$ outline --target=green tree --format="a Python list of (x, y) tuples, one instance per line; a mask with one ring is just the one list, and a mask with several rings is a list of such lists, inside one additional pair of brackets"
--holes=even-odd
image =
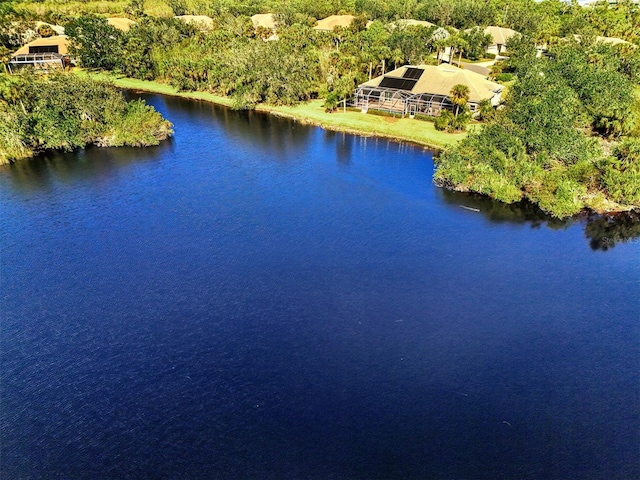
[(187, 4), (185, 0), (168, 0), (169, 7), (173, 10), (174, 15), (178, 16), (187, 15), (189, 12)]
[(94, 15), (86, 15), (77, 18), (67, 25), (65, 31), (71, 40), (70, 49), (72, 55), (79, 59), (83, 66), (90, 68), (97, 68), (112, 69), (118, 62), (122, 47), (123, 33), (108, 24), (105, 18)]
[(412, 64), (416, 64), (423, 63), (424, 58), (430, 53), (429, 44), (431, 36), (436, 27), (432, 27), (428, 28), (420, 25), (410, 25), (405, 27), (395, 28), (386, 41), (386, 45), (391, 49), (392, 53), (391, 61), (401, 63), (405, 61)]
[(0, 127), (0, 163), (48, 150), (70, 150), (91, 144), (116, 146), (121, 145), (146, 145), (157, 144), (171, 133), (171, 124), (163, 119), (158, 112), (141, 101), (127, 103), (122, 94), (113, 85), (67, 73), (56, 73), (44, 76), (25, 71), (18, 75), (11, 76), (0, 74)]
[(391, 51), (391, 59), (394, 63), (394, 69), (398, 69), (398, 63), (403, 63), (404, 61), (404, 55), (402, 51), (398, 48), (397, 48)]
[(466, 43), (465, 53), (467, 58), (471, 60), (479, 60), (485, 53), (492, 40), (491, 35), (487, 34), (479, 27), (475, 27), (470, 30), (462, 32), (459, 34)]
[(130, 0), (129, 4), (125, 8), (125, 12), (130, 16), (136, 18), (140, 18), (144, 16), (144, 0)]
[(468, 48), (468, 44), (465, 38), (460, 34), (456, 34), (448, 37), (448, 43), (451, 48), (450, 53), (450, 57), (449, 62), (454, 65), (454, 57), (457, 52), (458, 56), (458, 66), (460, 65), (463, 52)]
[(144, 17), (135, 24), (123, 37), (123, 44), (117, 62), (118, 69), (126, 75), (131, 77), (143, 79), (154, 79), (158, 74), (158, 57), (165, 54), (173, 47), (180, 47), (185, 39), (195, 36), (197, 31), (195, 27), (178, 19), (170, 18), (164, 18)]

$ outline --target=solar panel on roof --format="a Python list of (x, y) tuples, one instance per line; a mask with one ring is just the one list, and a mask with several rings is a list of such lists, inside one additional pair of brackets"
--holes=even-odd
[(59, 49), (58, 45), (47, 45), (43, 46), (29, 46), (29, 53), (31, 54), (42, 53), (59, 53)]
[(419, 79), (424, 71), (423, 69), (418, 68), (408, 67), (403, 75), (403, 78), (408, 79)]
[(378, 87), (385, 88), (390, 88), (404, 90), (412, 90), (415, 85), (417, 81), (416, 79), (411, 79), (388, 77), (384, 77), (380, 83)]

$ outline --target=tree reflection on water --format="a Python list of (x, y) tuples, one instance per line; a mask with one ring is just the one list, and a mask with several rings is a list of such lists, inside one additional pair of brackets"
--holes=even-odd
[[(109, 148), (89, 148), (67, 153), (47, 153), (32, 159), (1, 166), (0, 172), (10, 178), (4, 185), (27, 196), (38, 190), (55, 190), (56, 181), (66, 183), (80, 179), (91, 182), (103, 182), (143, 162), (161, 162), (164, 154), (177, 155), (173, 138), (158, 146), (141, 149), (129, 147)], [(606, 251), (621, 243), (636, 241), (640, 238), (640, 211), (609, 215), (586, 213), (567, 220), (560, 220), (546, 214), (535, 205), (528, 202), (506, 204), (478, 194), (457, 192), (435, 187), (438, 198), (445, 204), (455, 209), (466, 208), (481, 213), (489, 222), (527, 225), (531, 228), (545, 227), (555, 230), (562, 230), (578, 224), (582, 225), (591, 250)], [(199, 107), (208, 113), (224, 116), (221, 121), (226, 127), (227, 135), (243, 139), (241, 125), (251, 123), (252, 137), (246, 140), (249, 149), (259, 144), (270, 153), (264, 157), (278, 162), (303, 161), (305, 148), (311, 140), (310, 129), (300, 127), (289, 119), (271, 118), (265, 115), (253, 114), (236, 115), (228, 110), (183, 102), (195, 109)], [(354, 154), (354, 137), (341, 133), (325, 132), (325, 141), (335, 144), (337, 162), (344, 167), (348, 167)]]
[(590, 247), (594, 250), (601, 250), (605, 251), (613, 247), (618, 243), (623, 243), (631, 241), (637, 241), (640, 236), (640, 212), (637, 211), (620, 214), (603, 216), (599, 215), (592, 215), (586, 220), (585, 233), (590, 242)]
[(569, 219), (561, 220), (547, 215), (535, 205), (529, 202), (519, 202), (512, 204), (506, 204), (478, 194), (457, 192), (439, 188), (441, 198), (448, 204), (476, 210), (491, 222), (504, 223), (528, 224), (533, 228), (539, 228), (543, 226), (553, 229), (563, 229), (579, 223), (583, 224), (586, 237), (592, 250), (606, 251), (616, 246), (616, 244), (637, 241), (640, 237), (640, 211), (636, 211), (605, 215), (586, 213)]

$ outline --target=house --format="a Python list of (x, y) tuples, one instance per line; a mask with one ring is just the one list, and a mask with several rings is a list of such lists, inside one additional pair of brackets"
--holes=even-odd
[(28, 43), (16, 51), (12, 56), (8, 66), (11, 73), (25, 67), (32, 67), (37, 70), (44, 71), (63, 69), (70, 64), (69, 47), (69, 37), (63, 34), (44, 38), (40, 38)]
[(266, 14), (256, 14), (251, 17), (251, 20), (256, 31), (262, 30), (265, 32), (271, 32), (271, 35), (265, 38), (263, 37), (266, 40), (277, 40), (278, 38), (276, 31), (277, 24), (275, 14), (268, 13)]
[(15, 55), (19, 55), (50, 52), (48, 53), (57, 53), (63, 55), (68, 55), (68, 49), (70, 41), (67, 35), (54, 35), (54, 36), (42, 38), (38, 38), (24, 45), (13, 54)]
[(598, 43), (603, 43), (615, 46), (624, 45), (626, 46), (635, 47), (636, 45), (630, 42), (620, 38), (613, 37), (596, 36), (595, 40), (597, 44)]
[(436, 25), (427, 21), (423, 21), (411, 19), (399, 19), (392, 23), (392, 25), (397, 26), (401, 28), (409, 26), (421, 26), (426, 28), (430, 28)]
[(519, 33), (514, 30), (507, 28), (495, 26), (489, 26), (484, 29), (484, 33), (491, 35), (492, 39), (492, 43), (488, 46), (488, 52), (493, 53), (500, 55), (505, 47), (508, 40), (513, 36)]
[(204, 15), (183, 15), (179, 16), (174, 16), (174, 18), (178, 19), (203, 31), (213, 30), (214, 26), (214, 21), (211, 17)]
[(352, 15), (332, 15), (324, 19), (318, 21), (316, 26), (313, 27), (313, 29), (321, 31), (331, 31), (337, 27), (348, 28), (356, 17)]
[(486, 77), (477, 73), (446, 64), (436, 66), (430, 65), (407, 65), (375, 78), (358, 86), (355, 92), (354, 106), (359, 107), (364, 114), (370, 109), (413, 115), (418, 114), (438, 116), (443, 109), (453, 110), (453, 104), (449, 98), (451, 90), (455, 85), (462, 84), (469, 87), (469, 95), (468, 105), (472, 113), (476, 112), (480, 103), (487, 98), (494, 107), (498, 105), (504, 87), (497, 83), (489, 81)]
[[(592, 40), (596, 43), (600, 43), (607, 44), (614, 46), (624, 45), (626, 46), (635, 47), (635, 44), (619, 38), (615, 37), (594, 36)], [(574, 33), (573, 38), (579, 43), (581, 43), (582, 39), (581, 35), (575, 34)]]

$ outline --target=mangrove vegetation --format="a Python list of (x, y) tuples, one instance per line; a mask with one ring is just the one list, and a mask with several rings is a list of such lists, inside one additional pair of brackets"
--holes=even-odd
[(5, 163), (49, 150), (59, 150), (68, 151), (92, 144), (99, 146), (144, 146), (155, 145), (172, 134), (172, 125), (154, 109), (141, 100), (126, 101), (122, 93), (108, 82), (79, 77), (69, 73), (57, 73), (46, 76), (25, 73), (18, 75), (0, 74), (0, 163)]

